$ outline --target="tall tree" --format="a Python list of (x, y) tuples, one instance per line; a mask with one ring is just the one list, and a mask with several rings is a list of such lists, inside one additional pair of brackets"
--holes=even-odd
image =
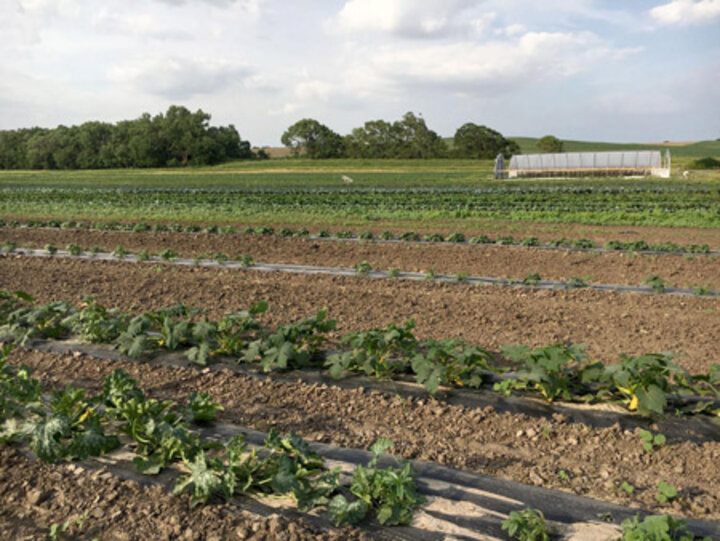
[(290, 126), (283, 134), (281, 138), (282, 143), (291, 149), (294, 156), (304, 155), (312, 159), (338, 158), (344, 156), (344, 144), (341, 136), (316, 120), (307, 118), (299, 121)]
[(509, 158), (513, 154), (519, 153), (519, 146), (513, 141), (507, 139), (500, 133), (492, 129), (485, 126), (472, 123), (466, 123), (457, 130), (454, 136), (454, 144), (453, 153), (456, 157), (476, 159), (493, 159), (499, 154), (503, 154), (504, 158)]
[(345, 139), (347, 157), (368, 158), (392, 158), (421, 159), (436, 158), (446, 156), (448, 151), (444, 140), (435, 132), (429, 129), (421, 116), (417, 116), (411, 112), (407, 112), (401, 120), (390, 123), (383, 120), (367, 121), (362, 128), (355, 128)]
[(403, 116), (402, 120), (394, 123), (400, 138), (398, 158), (410, 158), (423, 159), (443, 157), (447, 155), (447, 147), (443, 139), (435, 132), (427, 127), (425, 121), (421, 116), (417, 116), (410, 111)]
[(563, 152), (563, 142), (556, 137), (552, 135), (546, 135), (538, 140), (537, 145), (538, 149), (543, 153), (559, 153)]

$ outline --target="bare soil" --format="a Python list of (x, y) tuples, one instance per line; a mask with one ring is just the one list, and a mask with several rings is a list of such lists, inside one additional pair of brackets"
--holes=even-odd
[[(664, 513), (669, 512), (706, 519), (720, 520), (720, 470), (715, 466), (720, 458), (720, 442), (697, 443), (685, 442), (668, 443), (651, 452), (644, 451), (637, 433), (622, 430), (617, 426), (600, 429), (569, 423), (560, 414), (548, 419), (529, 418), (523, 415), (498, 414), (490, 407), (479, 411), (448, 405), (429, 399), (409, 399), (359, 389), (345, 390), (333, 387), (252, 379), (226, 370), (214, 371), (127, 362), (102, 361), (81, 354), (65, 355), (15, 350), (10, 362), (27, 364), (46, 386), (61, 386), (70, 382), (97, 391), (103, 378), (116, 368), (123, 369), (136, 379), (149, 396), (183, 402), (191, 391), (205, 390), (226, 409), (218, 420), (264, 431), (272, 427), (298, 433), (307, 439), (346, 447), (367, 448), (381, 435), (395, 441), (393, 453), (409, 459), (418, 459), (540, 486), (549, 487)], [(673, 503), (659, 504), (656, 499), (657, 484), (663, 480), (678, 488), (679, 496)], [(46, 477), (63, 479), (63, 473), (36, 477), (40, 491), (51, 489), (43, 484)], [(73, 501), (104, 501), (104, 493), (94, 494)], [(633, 494), (629, 494), (620, 488), (624, 481), (634, 486)], [(15, 470), (12, 463), (2, 466), (6, 476)], [(196, 525), (181, 523), (179, 532), (189, 527), (196, 531)], [(27, 479), (27, 474), (12, 473), (12, 477)], [(142, 495), (144, 491), (136, 489), (129, 496)], [(173, 499), (166, 505), (182, 506)], [(110, 487), (116, 490), (121, 484), (116, 483)], [(222, 521), (216, 528), (226, 528)], [(80, 483), (76, 491), (86, 487)]]
[(133, 252), (144, 250), (153, 255), (170, 248), (184, 257), (199, 257), (222, 253), (233, 258), (247, 253), (259, 262), (353, 267), (362, 261), (367, 261), (373, 269), (383, 270), (395, 268), (405, 271), (426, 272), (432, 269), (439, 273), (475, 275), (521, 279), (534, 272), (548, 280), (566, 281), (575, 276), (588, 282), (628, 285), (638, 285), (651, 275), (660, 276), (668, 285), (693, 289), (699, 286), (709, 289), (720, 289), (720, 262), (715, 256), (639, 255), (628, 253), (579, 252), (547, 250), (529, 247), (400, 243), (391, 244), (353, 241), (317, 241), (301, 238), (284, 238), (279, 236), (170, 233), (139, 233), (106, 231), (14, 229), (0, 229), (0, 242), (9, 240), (26, 247), (44, 247), (47, 243), (63, 249), (70, 243), (76, 243), (85, 249), (95, 246), (105, 251), (113, 251), (118, 245)]
[(142, 541), (151, 539), (204, 540), (208, 541), (286, 539), (301, 541), (360, 539), (359, 533), (350, 529), (321, 531), (301, 519), (289, 520), (278, 515), (263, 517), (239, 510), (228, 504), (214, 504), (191, 510), (189, 495), (172, 496), (159, 486), (143, 486), (132, 481), (123, 481), (104, 469), (89, 471), (75, 464), (50, 465), (26, 457), (11, 447), (2, 444), (0, 448), (0, 484), (3, 490), (3, 504), (0, 510), (0, 538), (10, 540), (31, 540), (48, 539), (51, 526), (69, 522), (69, 528), (58, 539), (95, 539), (111, 541)]
[(248, 307), (252, 303), (265, 298), (269, 303), (268, 323), (275, 324), (303, 318), (327, 307), (329, 317), (338, 321), (338, 333), (367, 329), (415, 318), (420, 338), (461, 338), (490, 349), (508, 344), (521, 343), (536, 347), (567, 341), (586, 344), (590, 354), (600, 360), (615, 362), (620, 353), (637, 354), (660, 351), (678, 351), (677, 362), (693, 372), (706, 372), (711, 364), (718, 362), (717, 339), (720, 334), (720, 299), (606, 292), (590, 290), (539, 290), (493, 286), (488, 287), (393, 280), (379, 280), (357, 277), (313, 276), (211, 268), (185, 268), (171, 265), (33, 258), (12, 255), (0, 257), (0, 287), (27, 291), (40, 301), (63, 300), (78, 303), (87, 295), (94, 295), (98, 302), (126, 310), (150, 310), (178, 303), (208, 309), (213, 317)]

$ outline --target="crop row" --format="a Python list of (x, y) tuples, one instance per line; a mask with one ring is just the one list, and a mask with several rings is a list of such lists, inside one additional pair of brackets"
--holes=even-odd
[(548, 187), (468, 189), (375, 189), (371, 190), (353, 189), (344, 190), (296, 189), (279, 190), (191, 189), (180, 190), (168, 189), (112, 189), (14, 188), (2, 187), (3, 200), (9, 203), (30, 198), (38, 202), (51, 203), (61, 200), (91, 204), (101, 200), (113, 205), (130, 206), (137, 202), (156, 202), (159, 197), (161, 201), (181, 205), (196, 203), (243, 206), (324, 208), (329, 207), (364, 207), (379, 206), (389, 209), (418, 210), (497, 210), (515, 208), (525, 210), (566, 210), (581, 211), (604, 210), (624, 210), (630, 212), (644, 210), (717, 210), (720, 206), (715, 193), (707, 189), (690, 190), (676, 189), (646, 189), (642, 187), (631, 189), (564, 188), (555, 190)]
[(390, 185), (382, 186), (371, 186), (355, 185), (351, 187), (343, 185), (329, 186), (298, 186), (254, 187), (221, 185), (205, 186), (169, 186), (158, 183), (140, 186), (107, 183), (79, 186), (59, 181), (48, 184), (35, 184), (31, 181), (15, 182), (5, 181), (2, 187), (9, 191), (59, 190), (64, 191), (95, 191), (125, 193), (162, 193), (217, 194), (256, 193), (265, 194), (410, 194), (486, 194), (501, 195), (534, 194), (575, 194), (579, 195), (598, 194), (623, 195), (634, 194), (717, 194), (717, 186), (701, 182), (677, 182), (638, 180), (601, 182), (584, 180), (576, 183), (538, 182), (529, 181), (513, 183), (491, 183), (480, 186), (408, 186), (394, 187)]
[(53, 463), (62, 460), (80, 460), (108, 453), (121, 447), (123, 438), (136, 453), (133, 463), (138, 472), (145, 475), (154, 475), (179, 462), (187, 472), (176, 479), (174, 493), (191, 492), (191, 506), (205, 503), (214, 495), (229, 497), (249, 493), (292, 496), (301, 512), (326, 505), (334, 524), (356, 524), (372, 514), (383, 525), (409, 524), (414, 511), (425, 499), (417, 493), (413, 472), (409, 464), (379, 469), (377, 459), (394, 444), (382, 437), (370, 449), (374, 456), (366, 467), (357, 466), (353, 473), (348, 496), (340, 492), (340, 468), (327, 469), (322, 457), (310, 449), (309, 444), (295, 434), (282, 435), (271, 429), (262, 450), (249, 450), (242, 434), (220, 442), (203, 438), (197, 430), (199, 424), (211, 422), (222, 407), (214, 403), (206, 393), (192, 393), (185, 405), (146, 397), (133, 380), (121, 370), (116, 370), (103, 381), (102, 392), (95, 396), (86, 396), (84, 390), (71, 385), (48, 393), (25, 366), (16, 367), (5, 364), (9, 346), (0, 351), (0, 443), (24, 442), (43, 461)]
[(634, 188), (609, 186), (604, 189), (594, 186), (569, 190), (564, 187), (542, 186), (464, 190), (457, 189), (315, 190), (310, 189), (278, 190), (187, 189), (183, 190), (159, 189), (78, 189), (15, 187), (0, 187), (0, 214), (69, 215), (77, 217), (122, 215), (162, 220), (182, 216), (223, 218), (281, 216), (302, 216), (325, 220), (346, 218), (350, 216), (386, 219), (418, 217), (427, 218), (497, 215), (507, 218), (534, 217), (559, 221), (576, 220), (589, 213), (594, 221), (613, 221), (619, 223), (659, 223), (712, 226), (720, 222), (720, 198), (709, 188), (672, 186), (665, 188), (643, 185)]
[[(366, 466), (356, 465), (348, 485), (342, 482), (340, 468), (329, 469), (322, 456), (313, 451), (305, 440), (296, 435), (270, 431), (261, 447), (249, 448), (242, 434), (220, 440), (202, 436), (202, 427), (214, 421), (218, 411), (224, 410), (205, 392), (192, 392), (185, 404), (148, 398), (128, 374), (118, 368), (102, 381), (102, 392), (88, 397), (83, 389), (70, 385), (49, 392), (32, 375), (28, 367), (8, 365), (6, 361), (10, 346), (0, 349), (0, 444), (26, 444), (40, 460), (48, 463), (81, 460), (109, 453), (121, 447), (134, 453), (133, 464), (138, 473), (152, 477), (179, 464), (181, 472), (175, 476), (174, 494), (189, 492), (191, 507), (204, 504), (215, 498), (230, 498), (243, 494), (291, 496), (301, 512), (327, 507), (330, 520), (334, 525), (359, 524), (371, 516), (387, 527), (411, 522), (415, 510), (427, 500), (419, 493), (415, 473), (409, 463), (396, 462), (395, 466), (379, 467), (378, 460), (394, 443), (381, 437), (370, 448), (372, 455)], [(639, 541), (656, 532), (667, 533), (662, 539), (690, 541), (696, 539), (685, 521), (668, 515), (654, 515), (641, 518), (639, 514), (622, 522), (622, 541)], [(502, 525), (512, 539), (549, 540), (553, 532), (541, 511), (529, 508), (522, 511), (512, 511)], [(658, 496), (665, 494), (660, 489), (672, 492), (673, 486), (660, 483)]]
[(330, 336), (336, 325), (322, 310), (310, 318), (268, 329), (256, 318), (267, 309), (267, 302), (258, 302), (248, 310), (229, 314), (217, 321), (209, 320), (203, 312), (180, 305), (135, 315), (110, 310), (90, 300), (78, 310), (63, 301), (37, 306), (31, 297), (24, 293), (3, 291), (0, 297), (0, 335), (21, 345), (34, 338), (59, 339), (74, 336), (89, 342), (112, 344), (129, 357), (141, 357), (158, 350), (182, 350), (191, 362), (205, 365), (219, 358), (258, 364), (265, 372), (324, 366), (335, 379), (349, 373), (359, 373), (385, 379), (412, 376), (433, 395), (442, 385), (478, 388), (493, 382), (494, 390), (507, 394), (517, 391), (538, 395), (550, 402), (557, 400), (591, 403), (608, 401), (622, 403), (627, 409), (647, 416), (669, 412), (680, 414), (720, 414), (720, 365), (714, 364), (706, 374), (692, 375), (674, 363), (670, 353), (650, 353), (637, 356), (621, 355), (619, 363), (605, 365), (587, 358), (581, 345), (558, 344), (534, 349), (519, 345), (502, 347), (502, 356), (460, 340), (419, 340), (413, 335), (414, 322), (361, 332), (350, 332), (331, 345)]
[[(402, 271), (395, 267), (386, 271), (373, 269), (367, 261), (358, 262), (352, 270), (344, 268), (324, 267), (256, 262), (250, 254), (239, 255), (236, 261), (226, 254), (219, 252), (207, 252), (204, 258), (196, 256), (179, 264), (227, 266), (296, 273), (304, 273), (308, 272), (348, 276), (349, 272), (357, 276), (370, 276), (376, 278), (423, 280), (459, 284), (509, 286), (521, 286), (533, 288), (553, 288), (567, 289), (592, 288), (604, 291), (653, 293), (658, 294), (670, 293), (683, 295), (708, 296), (719, 296), (720, 292), (707, 285), (693, 284), (692, 289), (672, 287), (659, 275), (648, 275), (639, 285), (620, 285), (588, 283), (585, 278), (573, 276), (566, 281), (545, 280), (537, 273), (530, 273), (521, 279), (475, 276), (461, 271), (453, 275), (441, 274), (432, 269), (422, 273)], [(90, 258), (101, 257), (105, 260), (127, 260), (137, 262), (152, 262), (175, 263), (181, 255), (169, 248), (161, 250), (155, 257), (148, 250), (141, 250), (135, 254), (118, 244), (112, 253), (101, 253), (95, 245), (86, 251), (76, 243), (69, 243), (64, 253), (52, 244), (46, 244), (43, 251), (26, 248), (19, 248), (13, 241), (7, 241), (0, 246), (0, 254), (25, 254), (55, 257), (81, 257)]]
[(276, 228), (271, 226), (245, 227), (240, 230), (233, 226), (211, 225), (201, 226), (194, 224), (190, 225), (136, 222), (98, 222), (46, 220), (0, 220), (0, 227), (12, 227), (96, 230), (101, 231), (155, 232), (202, 233), (228, 235), (248, 234), (269, 235), (318, 239), (355, 239), (371, 241), (391, 241), (514, 246), (548, 247), (578, 250), (592, 250), (601, 248), (613, 251), (621, 251), (706, 254), (711, 252), (709, 244), (688, 244), (684, 245), (668, 242), (650, 244), (643, 240), (627, 241), (611, 240), (601, 246), (589, 239), (574, 239), (560, 238), (542, 242), (536, 237), (525, 237), (517, 239), (512, 236), (502, 236), (494, 238), (484, 234), (468, 236), (460, 232), (445, 235), (441, 233), (432, 233), (422, 234), (411, 231), (400, 233), (385, 231), (378, 234), (369, 231), (355, 232), (351, 230), (341, 230), (333, 232), (324, 229), (312, 234), (307, 228), (292, 229), (288, 227)]

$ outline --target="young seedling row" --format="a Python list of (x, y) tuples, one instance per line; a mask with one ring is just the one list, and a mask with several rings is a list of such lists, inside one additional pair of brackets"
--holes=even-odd
[(419, 340), (413, 335), (414, 322), (346, 334), (332, 345), (328, 334), (337, 326), (323, 310), (306, 319), (268, 329), (257, 318), (268, 309), (265, 301), (258, 302), (245, 311), (232, 313), (214, 322), (201, 311), (180, 305), (134, 315), (112, 310), (89, 300), (79, 310), (61, 300), (40, 306), (26, 293), (0, 291), (0, 335), (20, 345), (36, 338), (60, 339), (74, 336), (92, 343), (111, 343), (129, 357), (138, 358), (159, 350), (183, 351), (189, 360), (202, 366), (221, 358), (231, 358), (241, 363), (257, 364), (265, 372), (324, 367), (334, 379), (353, 372), (388, 380), (410, 375), (433, 396), (443, 386), (477, 388), (489, 386), (504, 395), (519, 391), (544, 398), (547, 402), (562, 401), (588, 403), (611, 402), (623, 404), (628, 410), (647, 416), (669, 413), (720, 415), (720, 365), (714, 364), (706, 374), (692, 375), (672, 361), (672, 354), (652, 353), (636, 356), (622, 355), (618, 363), (608, 365), (588, 359), (582, 346), (559, 344), (533, 349), (519, 345), (503, 347), (501, 356), (461, 340)]
[(334, 232), (325, 229), (312, 233), (306, 228), (293, 229), (288, 227), (276, 228), (272, 226), (243, 227), (239, 229), (229, 225), (193, 225), (134, 222), (98, 222), (43, 220), (0, 220), (0, 227), (25, 228), (78, 229), (92, 231), (122, 231), (139, 233), (147, 232), (203, 233), (235, 236), (239, 234), (307, 238), (315, 240), (351, 240), (381, 242), (435, 243), (465, 245), (525, 246), (552, 249), (580, 251), (615, 252), (633, 252), (649, 254), (700, 254), (719, 255), (720, 251), (711, 250), (708, 244), (689, 243), (685, 245), (671, 242), (649, 243), (643, 240), (624, 241), (618, 240), (611, 240), (601, 245), (589, 239), (578, 239), (558, 238), (543, 242), (535, 236), (518, 238), (508, 235), (493, 237), (483, 234), (469, 236), (461, 232), (457, 232), (449, 234), (431, 233), (422, 234), (411, 231), (397, 233), (387, 230), (377, 234), (370, 231), (355, 232), (351, 230), (339, 230)]
[(656, 275), (650, 275), (643, 281), (643, 285), (632, 286), (628, 285), (588, 283), (583, 278), (573, 277), (566, 281), (543, 280), (539, 274), (531, 273), (521, 280), (494, 277), (472, 276), (463, 272), (452, 275), (440, 274), (433, 270), (422, 273), (402, 271), (395, 268), (386, 271), (373, 269), (367, 261), (360, 262), (352, 269), (337, 267), (268, 263), (257, 262), (248, 254), (242, 255), (239, 260), (233, 260), (227, 254), (216, 253), (210, 258), (181, 258), (178, 253), (170, 249), (161, 250), (156, 257), (145, 251), (141, 251), (135, 254), (118, 245), (112, 253), (103, 253), (94, 248), (86, 251), (76, 244), (69, 244), (66, 250), (60, 250), (52, 245), (46, 245), (43, 250), (19, 247), (14, 242), (5, 242), (0, 249), (0, 254), (13, 254), (40, 257), (70, 257), (105, 260), (117, 260), (129, 262), (161, 262), (182, 265), (223, 267), (232, 268), (252, 268), (257, 271), (287, 272), (305, 274), (327, 274), (341, 276), (361, 276), (380, 279), (390, 278), (412, 280), (421, 280), (474, 285), (490, 285), (520, 287), (528, 287), (538, 289), (567, 289), (588, 288), (600, 291), (686, 295), (713, 297), (719, 296), (720, 292), (701, 286), (691, 289), (671, 287), (667, 285), (665, 280)]
[(220, 407), (205, 393), (192, 393), (184, 405), (146, 397), (129, 376), (120, 370), (115, 371), (103, 381), (103, 392), (95, 396), (86, 396), (84, 390), (70, 385), (49, 394), (24, 366), (16, 367), (5, 364), (9, 348), (5, 347), (0, 355), (0, 385), (2, 389), (0, 443), (25, 443), (39, 459), (49, 463), (67, 460), (82, 460), (114, 451), (123, 445), (131, 447), (136, 455), (132, 462), (139, 474), (156, 475), (174, 464), (181, 464), (187, 473), (177, 478), (174, 493), (191, 492), (191, 506), (207, 503), (214, 494), (228, 498), (244, 493), (291, 495), (300, 511), (308, 511), (319, 506), (327, 506), (334, 525), (356, 524), (372, 514), (380, 524), (391, 526), (410, 523), (414, 511), (425, 499), (417, 493), (413, 472), (409, 464), (379, 469), (377, 459), (394, 445), (390, 440), (380, 438), (371, 448), (373, 456), (366, 467), (358, 466), (353, 473), (348, 495), (340, 490), (340, 470), (326, 468), (323, 458), (310, 449), (308, 443), (295, 435), (270, 432), (261, 451), (250, 450), (242, 435), (223, 441), (204, 439), (196, 424), (212, 422)]

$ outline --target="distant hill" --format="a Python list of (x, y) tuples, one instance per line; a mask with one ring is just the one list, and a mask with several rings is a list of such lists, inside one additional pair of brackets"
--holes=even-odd
[[(672, 156), (679, 157), (695, 158), (720, 156), (720, 141), (703, 141), (688, 143), (661, 143), (653, 144), (631, 143), (615, 143), (563, 140), (564, 152), (616, 151), (627, 150), (661, 150), (669, 149)], [(538, 153), (537, 142), (540, 138), (522, 137), (508, 137), (520, 146), (522, 153)]]

